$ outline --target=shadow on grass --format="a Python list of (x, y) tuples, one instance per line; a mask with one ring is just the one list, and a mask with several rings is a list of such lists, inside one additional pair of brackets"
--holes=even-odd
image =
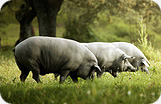
[(14, 47), (15, 46), (11, 46), (7, 45), (9, 46), (1, 46), (1, 50), (0, 48), (1, 52), (5, 52), (12, 51)]

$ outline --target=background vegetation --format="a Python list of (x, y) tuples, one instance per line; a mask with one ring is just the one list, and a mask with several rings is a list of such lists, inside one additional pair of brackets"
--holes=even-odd
[[(82, 42), (103, 41), (107, 42), (120, 41), (124, 41), (128, 42), (133, 43), (142, 50), (149, 60), (151, 64), (149, 69), (151, 74), (147, 74), (140, 71), (133, 73), (128, 72), (119, 74), (118, 78), (114, 78), (108, 73), (104, 74), (102, 78), (98, 79), (97, 78), (93, 81), (87, 81), (80, 79), (78, 83), (73, 83), (71, 79), (68, 77), (64, 84), (59, 84), (59, 81), (54, 80), (53, 74), (49, 74), (41, 77), (43, 84), (37, 84), (32, 78), (32, 74), (30, 73), (25, 83), (21, 83), (19, 78), (20, 72), (14, 60), (12, 50), (16, 41), (19, 36), (19, 25), (14, 16), (14, 14), (21, 3), (17, 1), (17, 2), (4, 7), (0, 13), (0, 35), (1, 39), (0, 60), (0, 91), (3, 98), (7, 101), (14, 104), (31, 103), (33, 104), (36, 103), (44, 104), (49, 103), (61, 103), (59, 104), (83, 103), (87, 104), (91, 103), (104, 104), (102, 103), (113, 104), (117, 103), (120, 104), (136, 104), (136, 102), (139, 104), (147, 104), (156, 101), (161, 93), (161, 69), (161, 58), (158, 56), (161, 56), (160, 50), (161, 34), (161, 21), (160, 17), (161, 13), (158, 6), (154, 3), (149, 0), (80, 0), (65, 0), (59, 13), (57, 20), (57, 37), (63, 37), (73, 39)], [(37, 19), (35, 18), (32, 24), (34, 28), (36, 36), (38, 34), (38, 30)]]

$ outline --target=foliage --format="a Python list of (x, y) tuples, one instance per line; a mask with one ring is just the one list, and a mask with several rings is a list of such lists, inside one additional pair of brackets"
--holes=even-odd
[[(130, 26), (126, 23), (120, 18), (113, 16), (110, 17), (110, 20), (107, 19), (105, 15), (100, 15), (98, 16), (102, 18), (97, 22), (96, 21), (93, 27), (94, 29), (95, 27), (94, 31), (96, 35), (99, 39), (99, 41), (103, 41), (110, 42), (119, 41), (132, 42), (136, 42), (139, 36), (137, 32), (136, 33), (137, 27), (134, 25), (130, 25)], [(131, 38), (132, 37), (134, 38)]]
[(0, 27), (3, 27), (9, 25), (11, 23), (17, 23), (17, 20), (15, 18), (15, 14), (19, 9), (22, 4), (26, 5), (24, 4), (26, 3), (22, 0), (13, 0), (11, 1), (10, 1), (6, 4), (5, 4), (0, 12)]
[[(160, 28), (161, 27), (160, 22), (161, 22), (160, 17), (161, 15), (160, 10), (157, 4), (151, 1), (147, 0), (107, 0), (87, 0), (89, 1), (81, 0), (83, 1), (75, 0), (66, 0), (62, 6), (61, 10), (58, 17), (58, 22), (62, 24), (65, 24), (65, 31), (63, 35), (63, 37), (73, 39), (81, 42), (102, 41), (124, 41), (137, 43), (138, 41), (139, 36), (137, 32), (138, 29), (140, 28), (138, 24), (138, 18), (143, 17), (144, 21), (147, 26), (147, 32), (149, 33), (148, 37), (148, 41), (151, 41), (154, 46), (156, 47), (160, 45), (160, 41), (161, 39), (159, 35), (161, 33)], [(62, 22), (62, 18), (63, 20), (65, 22)]]
[[(157, 17), (154, 19), (158, 20), (159, 20), (158, 14), (159, 15), (161, 15), (160, 12), (160, 10), (157, 4), (151, 0), (116, 0), (114, 1), (110, 0), (110, 1), (108, 0), (107, 5), (107, 9), (108, 9), (110, 14), (112, 15), (116, 15), (124, 18), (125, 19), (131, 19), (132, 22), (134, 18), (131, 18), (131, 16), (137, 17), (141, 15), (142, 16), (144, 16), (142, 17), (148, 20), (146, 21), (150, 21), (152, 16), (153, 16)], [(125, 17), (125, 15), (128, 15), (128, 17)], [(135, 20), (134, 22), (136, 22)]]
[(67, 38), (68, 38), (76, 40), (82, 42), (96, 41), (97, 38), (93, 35), (95, 35), (93, 31), (90, 26), (94, 21), (97, 17), (97, 14), (103, 10), (104, 2), (102, 1), (96, 1), (98, 0), (91, 1), (81, 0), (83, 1), (77, 0), (68, 0), (70, 1), (66, 1), (64, 4), (65, 7), (63, 7), (68, 9), (64, 12), (67, 14), (67, 20), (65, 24), (66, 32), (65, 30), (64, 37)]
[(73, 21), (69, 21), (65, 24), (66, 30), (64, 34), (64, 38), (67, 38), (75, 40), (81, 42), (85, 42), (96, 41), (96, 38), (94, 33), (90, 27), (90, 26), (85, 25), (78, 22), (78, 20), (71, 20)]
[[(64, 37), (73, 39), (79, 41), (83, 42), (100, 41), (120, 41), (137, 42), (138, 38), (137, 31), (136, 31), (139, 27), (137, 21), (138, 21), (138, 17), (142, 16), (144, 19), (145, 25), (146, 23), (148, 34), (149, 32), (148, 40), (151, 41), (154, 46), (157, 47), (161, 44), (160, 41), (161, 40), (160, 36), (161, 30), (160, 19), (161, 13), (157, 4), (150, 0), (65, 0), (63, 4), (60, 12), (58, 16), (58, 20), (57, 24), (62, 26), (66, 28), (63, 34)], [(11, 23), (17, 23), (17, 20), (15, 18), (15, 12), (17, 12), (21, 6), (25, 4), (23, 0), (11, 0), (13, 1), (3, 8), (0, 15), (0, 27), (2, 27), (6, 26)], [(103, 34), (97, 34), (101, 31), (98, 31), (101, 27), (104, 32), (104, 30), (108, 32)], [(98, 22), (101, 24), (96, 26), (95, 26), (94, 22)], [(106, 21), (101, 21), (103, 17), (101, 16), (104, 15)], [(61, 32), (57, 31), (58, 36), (62, 36)], [(117, 33), (113, 30), (117, 29), (118, 33)], [(102, 26), (102, 24), (106, 24), (106, 26)], [(106, 39), (102, 38), (106, 36)], [(110, 27), (111, 23), (113, 25)], [(120, 19), (121, 23), (118, 20)], [(114, 22), (116, 21), (118, 22), (119, 23)], [(122, 22), (123, 19), (124, 22)]]

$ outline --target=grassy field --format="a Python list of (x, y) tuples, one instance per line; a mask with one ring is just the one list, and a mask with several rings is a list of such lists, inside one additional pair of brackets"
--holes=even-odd
[(150, 61), (151, 65), (149, 69), (151, 74), (147, 74), (140, 71), (136, 72), (132, 72), (120, 73), (117, 78), (113, 78), (110, 74), (106, 73), (99, 79), (95, 78), (95, 81), (86, 81), (80, 78), (78, 83), (73, 83), (71, 79), (67, 78), (64, 84), (59, 84), (59, 80), (55, 80), (53, 74), (50, 74), (40, 77), (43, 83), (37, 84), (32, 78), (32, 74), (31, 72), (24, 83), (20, 82), (19, 75), (20, 77), (20, 72), (16, 64), (13, 56), (12, 49), (14, 44), (18, 38), (19, 30), (19, 26), (15, 24), (12, 24), (0, 30), (0, 34), (2, 47), (0, 53), (0, 92), (3, 98), (8, 102), (15, 104), (59, 104), (116, 104), (148, 104), (156, 101), (159, 97), (161, 93), (161, 69), (160, 71), (161, 65), (161, 60), (160, 56), (161, 54), (159, 50), (152, 49), (150, 48), (144, 49), (144, 52)]

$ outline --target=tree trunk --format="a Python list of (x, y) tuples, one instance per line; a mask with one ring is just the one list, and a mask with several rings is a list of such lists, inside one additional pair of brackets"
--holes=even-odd
[[(20, 37), (17, 41), (15, 45), (15, 46), (20, 42), (29, 37), (32, 36), (33, 30), (31, 23), (35, 16), (37, 16), (38, 20), (39, 28), (39, 35), (44, 36), (48, 36), (55, 37), (56, 35), (56, 20), (57, 14), (60, 9), (61, 5), (64, 0), (24, 0), (26, 3), (26, 5), (22, 5), (20, 9), (16, 14), (16, 19), (19, 21), (20, 25)], [(30, 8), (31, 6), (32, 8), (32, 9)]]
[(30, 0), (30, 5), (31, 5), (33, 9), (36, 13), (38, 19), (39, 27), (39, 35), (44, 36), (48, 36), (55, 37), (56, 35), (56, 20), (57, 14), (60, 9), (61, 5), (63, 1), (64, 0)]
[(0, 51), (1, 49), (1, 36), (0, 38)]
[(25, 7), (25, 5), (22, 5), (22, 6), (18, 12), (16, 12), (16, 18), (20, 24), (20, 36), (15, 45), (15, 46), (20, 42), (24, 40), (29, 37), (33, 36), (32, 32), (33, 34), (33, 28), (31, 24), (31, 23), (35, 16), (36, 16), (34, 11), (28, 7)]

